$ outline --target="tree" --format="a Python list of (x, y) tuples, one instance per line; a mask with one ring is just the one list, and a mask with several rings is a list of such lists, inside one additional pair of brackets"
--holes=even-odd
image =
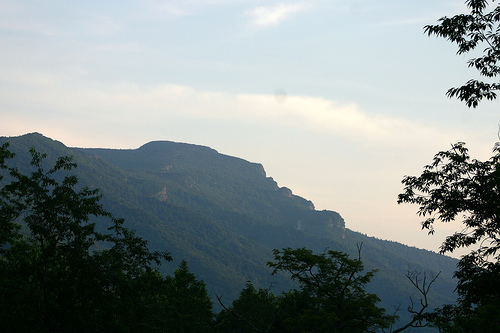
[[(159, 306), (156, 288), (150, 288), (148, 293), (137, 295), (133, 287), (146, 281), (158, 287), (165, 281), (152, 266), (171, 259), (167, 252), (150, 251), (145, 240), (123, 226), (124, 221), (113, 217), (99, 202), (101, 197), (98, 190), (83, 187), (78, 189), (78, 177), (67, 173), (77, 166), (70, 157), (60, 157), (49, 170), (45, 171), (45, 155), (30, 149), (32, 173), (24, 176), (18, 169), (7, 166), (7, 160), (14, 156), (8, 149), (4, 144), (0, 149), (0, 205), (0, 328), (1, 332), (46, 332), (155, 331), (147, 328), (147, 310), (142, 306), (154, 304)], [(96, 231), (95, 220), (107, 221), (109, 234)], [(139, 302), (139, 295), (145, 302)]]
[[(1, 206), (0, 215), (0, 252), (3, 245), (11, 239), (15, 238), (18, 231), (18, 225), (13, 222), (15, 215), (14, 208), (6, 203), (4, 198), (0, 189), (0, 208)], [(15, 155), (8, 150), (8, 145), (7, 143), (0, 146), (0, 182), (5, 178), (1, 173), (9, 168), (6, 164), (6, 161), (14, 157)]]
[(259, 288), (257, 290), (251, 282), (247, 282), (246, 286), (241, 292), (238, 298), (233, 301), (231, 307), (226, 307), (219, 296), (217, 297), (219, 302), (224, 309), (218, 314), (216, 324), (217, 331), (226, 333), (231, 332), (247, 333), (254, 332), (262, 333), (279, 332), (280, 320), (282, 319), (280, 307), (282, 306), (281, 302), (281, 298), (275, 295), (268, 289)]
[[(500, 66), (498, 65), (500, 58), (500, 4), (497, 4), (492, 10), (488, 11), (490, 7), (487, 0), (466, 0), (466, 5), (470, 10), (470, 14), (464, 14), (456, 15), (450, 18), (446, 17), (439, 19), (439, 24), (435, 25), (428, 25), (424, 27), (424, 31), (429, 35), (434, 35), (445, 38), (458, 45), (457, 55), (469, 53), (479, 48), (485, 47), (482, 56), (468, 60), (468, 67), (474, 68), (479, 72), (480, 76), (490, 79), (500, 75)], [(447, 97), (455, 97), (461, 101), (465, 102), (467, 106), (475, 108), (483, 98), (490, 100), (496, 99), (496, 93), (500, 88), (500, 82), (488, 82), (472, 79), (461, 86), (449, 89), (447, 92)]]
[(413, 317), (409, 322), (396, 329), (391, 328), (394, 322), (398, 318), (397, 314), (387, 315), (385, 309), (377, 307), (376, 303), (380, 301), (376, 295), (367, 293), (365, 287), (376, 271), (369, 271), (363, 274), (364, 269), (360, 258), (351, 260), (347, 254), (330, 250), (318, 255), (305, 248), (292, 249), (286, 248), (281, 250), (274, 250), (275, 261), (267, 263), (276, 275), (280, 271), (291, 274), (292, 279), (299, 282), (299, 289), (291, 289), (276, 297), (269, 289), (255, 288), (250, 281), (230, 307), (225, 306), (219, 296), (218, 300), (224, 310), (219, 313), (216, 322), (216, 332), (267, 333), (338, 332), (402, 332), (412, 327), (424, 327), (428, 325), (426, 310), (428, 306), (427, 296), (431, 287), (437, 276), (433, 276), (428, 281), (426, 275), (414, 271), (407, 274), (409, 280), (422, 296), (417, 306), (412, 298), (408, 310)]
[(212, 331), (213, 320), (212, 303), (210, 298), (207, 293), (205, 284), (202, 280), (197, 280), (194, 274), (189, 271), (186, 261), (182, 261), (175, 272), (173, 277), (169, 276), (166, 277), (166, 287), (165, 294), (168, 305), (168, 313), (165, 313), (168, 323), (168, 332), (179, 333), (203, 333)]
[(455, 276), (458, 280), (457, 291), (459, 298), (455, 306), (447, 306), (436, 312), (433, 321), (444, 330), (481, 331), (488, 331), (488, 325), (499, 325), (500, 321), (496, 315), (500, 312), (500, 154), (500, 144), (495, 145), (492, 157), (486, 161), (471, 159), (464, 143), (459, 142), (446, 151), (442, 151), (436, 154), (432, 163), (424, 167), (423, 173), (419, 177), (405, 176), (402, 182), (405, 186), (404, 191), (398, 197), (398, 203), (410, 203), (419, 205), (418, 214), (426, 218), (422, 223), (422, 228), (428, 230), (430, 234), (434, 233), (434, 221), (448, 222), (460, 220), (464, 228), (447, 237), (439, 249), (441, 253), (450, 253), (460, 248), (475, 247), (469, 253), (461, 257)]
[[(406, 332), (409, 328), (420, 328), (429, 326), (429, 319), (430, 313), (425, 311), (429, 307), (428, 295), (433, 283), (434, 283), (440, 274), (432, 275), (428, 278), (426, 273), (415, 270), (409, 271), (406, 276), (415, 289), (420, 293), (421, 297), (418, 306), (416, 306), (413, 297), (410, 297), (410, 304), (407, 309), (410, 314), (411, 314), (412, 318), (408, 323), (404, 324), (396, 329), (391, 330), (392, 333)], [(399, 309), (399, 307), (397, 307), (396, 314)]]
[(298, 281), (302, 291), (294, 295), (294, 299), (300, 299), (301, 303), (308, 305), (288, 321), (291, 327), (302, 327), (305, 331), (324, 332), (364, 332), (387, 328), (393, 323), (395, 317), (387, 315), (384, 309), (375, 305), (381, 300), (374, 294), (369, 294), (364, 290), (376, 271), (369, 271), (363, 274), (364, 267), (360, 259), (350, 259), (347, 254), (341, 252), (329, 250), (321, 254), (315, 254), (310, 250), (303, 248), (296, 249), (286, 248), (282, 250), (274, 250), (274, 261), (268, 263), (269, 267), (273, 268), (273, 274), (284, 272), (291, 274), (292, 279)]

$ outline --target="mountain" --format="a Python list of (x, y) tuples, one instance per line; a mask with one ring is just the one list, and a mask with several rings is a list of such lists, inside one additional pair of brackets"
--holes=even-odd
[(358, 254), (357, 245), (362, 244), (362, 259), (367, 269), (379, 269), (368, 289), (382, 298), (382, 305), (391, 311), (398, 305), (405, 309), (409, 296), (417, 294), (405, 276), (408, 270), (417, 270), (431, 274), (441, 272), (430, 294), (431, 308), (454, 301), (453, 290), (455, 286), (452, 276), (457, 260), (428, 251), (370, 237), (348, 229), (339, 213), (327, 210), (317, 211), (311, 201), (295, 195), (290, 189), (278, 186), (272, 178), (267, 176), (262, 165), (222, 154), (208, 147), (164, 141), (150, 142), (137, 149), (124, 149), (72, 148), (37, 133), (17, 137), (0, 137), (0, 143), (9, 142), (11, 150), (17, 157), (11, 162), (21, 170), (29, 171), (29, 147), (48, 155), (47, 162), (52, 164), (58, 156), (71, 155), (79, 167), (74, 171), (80, 180), (80, 184), (102, 190), (104, 206), (117, 217), (124, 218), (127, 226), (146, 239), (153, 250), (168, 250), (174, 258), (174, 263), (165, 263), (161, 269), (166, 273), (171, 273), (182, 259), (187, 260), (190, 270), (206, 282), (210, 295), (222, 295), (222, 300), (228, 305), (250, 279), (256, 286), (269, 287), (276, 293), (293, 287), (288, 276), (272, 275), (265, 263), (272, 259), (272, 249), (287, 247), (306, 247), (316, 251), (331, 249), (346, 252), (354, 256)]

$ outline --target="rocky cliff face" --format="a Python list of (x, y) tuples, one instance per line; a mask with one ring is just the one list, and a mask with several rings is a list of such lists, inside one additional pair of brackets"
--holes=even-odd
[[(295, 225), (299, 219), (306, 230), (317, 230), (334, 226), (343, 227), (342, 219), (338, 213), (332, 212), (330, 217), (317, 218), (312, 202), (293, 194), (289, 188), (279, 187), (272, 177), (267, 177), (264, 168), (261, 164), (248, 162), (242, 159), (221, 154), (208, 147), (163, 141), (149, 142), (136, 150), (80, 149), (84, 153), (99, 157), (126, 171), (145, 173), (152, 177), (156, 177), (158, 186), (150, 195), (163, 202), (183, 205), (187, 208), (206, 212), (226, 225), (232, 223), (222, 218), (220, 210), (249, 217), (257, 223), (288, 226)], [(149, 191), (146, 187), (143, 191)]]

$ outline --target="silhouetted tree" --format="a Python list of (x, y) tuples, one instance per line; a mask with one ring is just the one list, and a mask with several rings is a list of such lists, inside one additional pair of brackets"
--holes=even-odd
[[(61, 157), (46, 171), (45, 155), (31, 149), (31, 161), (32, 171), (28, 176), (8, 165), (7, 160), (14, 157), (6, 144), (0, 147), (0, 332), (173, 332), (173, 316), (180, 324), (175, 327), (175, 332), (206, 332), (212, 318), (211, 305), (202, 282), (195, 280), (184, 261), (173, 277), (164, 278), (154, 266), (171, 259), (167, 252), (150, 251), (145, 240), (123, 226), (123, 220), (114, 218), (99, 202), (101, 195), (97, 189), (79, 188), (77, 178), (67, 172), (76, 167), (70, 157)], [(96, 231), (96, 220), (102, 225), (108, 224), (108, 233)]]
[(273, 274), (284, 272), (290, 274), (292, 279), (299, 282), (299, 289), (293, 289), (276, 296), (268, 289), (256, 288), (249, 282), (229, 308), (217, 297), (224, 310), (219, 313), (216, 322), (217, 332), (247, 333), (251, 332), (268, 333), (335, 332), (401, 332), (413, 327), (425, 327), (428, 323), (426, 310), (428, 306), (427, 296), (431, 287), (437, 276), (431, 277), (427, 281), (427, 276), (418, 272), (408, 272), (407, 277), (422, 296), (417, 305), (412, 298), (408, 311), (412, 316), (412, 320), (396, 329), (392, 329), (398, 315), (386, 315), (386, 310), (377, 306), (379, 299), (376, 294), (370, 294), (365, 291), (366, 284), (370, 281), (376, 271), (365, 272), (360, 258), (351, 260), (346, 253), (328, 250), (318, 255), (305, 248), (292, 249), (285, 248), (281, 250), (274, 250), (275, 260), (267, 264), (274, 269)]
[[(435, 25), (428, 25), (424, 27), (424, 31), (429, 35), (434, 35), (445, 38), (458, 46), (458, 55), (472, 52), (482, 48), (482, 55), (468, 60), (468, 66), (476, 69), (482, 77), (489, 79), (496, 77), (500, 74), (500, 66), (498, 65), (500, 58), (500, 4), (490, 4), (485, 0), (467, 0), (465, 3), (470, 13), (456, 15), (452, 17), (444, 17), (439, 20), (439, 24)], [(448, 97), (455, 97), (461, 101), (464, 101), (468, 107), (476, 107), (483, 98), (492, 100), (497, 97), (496, 93), (500, 88), (500, 82), (488, 82), (472, 79), (459, 87), (449, 89), (447, 93)]]
[(225, 306), (220, 297), (218, 297), (219, 302), (224, 309), (217, 315), (216, 326), (218, 332), (235, 332), (242, 333), (259, 332), (264, 333), (275, 332), (279, 332), (279, 323), (282, 318), (282, 298), (275, 295), (268, 289), (259, 288), (257, 290), (252, 283), (248, 282), (246, 286), (241, 292), (238, 298), (233, 301), (230, 307)]
[(448, 222), (462, 220), (462, 229), (447, 237), (440, 248), (441, 253), (449, 253), (461, 248), (474, 247), (469, 253), (461, 257), (455, 276), (458, 280), (457, 290), (459, 298), (456, 304), (444, 307), (436, 312), (433, 319), (436, 325), (445, 331), (474, 332), (487, 332), (492, 327), (500, 327), (500, 268), (500, 145), (495, 145), (492, 157), (486, 161), (472, 160), (464, 143), (456, 143), (450, 150), (437, 153), (432, 163), (426, 166), (421, 176), (406, 176), (402, 181), (405, 186), (403, 193), (399, 194), (398, 202), (415, 204), (419, 205), (418, 214), (426, 218), (422, 223), (422, 228), (429, 230), (430, 234), (434, 233), (434, 221)]
[(167, 332), (178, 333), (207, 333), (212, 331), (214, 315), (212, 311), (212, 302), (207, 293), (205, 284), (202, 280), (197, 280), (194, 274), (189, 271), (186, 261), (182, 261), (173, 276), (166, 276), (166, 286), (165, 295), (167, 299), (168, 307), (168, 313), (164, 314), (168, 319), (169, 323)]
[(289, 327), (302, 328), (297, 331), (332, 332), (366, 332), (389, 327), (393, 322), (395, 318), (386, 314), (384, 309), (375, 305), (380, 301), (377, 295), (367, 293), (364, 288), (374, 275), (375, 271), (363, 272), (364, 268), (360, 259), (350, 259), (347, 254), (341, 252), (329, 250), (320, 254), (314, 254), (311, 250), (303, 248), (296, 249), (286, 248), (282, 250), (274, 250), (274, 261), (267, 263), (273, 270), (273, 274), (280, 272), (290, 273), (292, 279), (298, 281), (302, 291), (293, 298), (306, 305), (294, 316), (287, 319)]

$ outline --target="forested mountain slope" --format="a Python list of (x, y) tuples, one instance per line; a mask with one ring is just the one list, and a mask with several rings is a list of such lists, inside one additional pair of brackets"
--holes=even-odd
[(223, 155), (207, 147), (165, 141), (151, 142), (137, 149), (123, 150), (88, 148), (72, 148), (36, 133), (13, 138), (1, 137), (0, 144), (9, 141), (9, 149), (18, 156), (12, 161), (22, 170), (28, 170), (30, 146), (48, 155), (48, 163), (60, 156), (71, 155), (79, 166), (75, 171), (83, 185), (102, 189), (104, 205), (116, 216), (124, 218), (128, 227), (136, 229), (139, 235), (147, 239), (152, 249), (167, 249), (174, 258), (174, 264), (164, 264), (161, 268), (171, 273), (179, 261), (186, 259), (192, 272), (205, 281), (210, 295), (221, 295), (227, 303), (238, 294), (248, 280), (261, 287), (272, 287), (275, 293), (292, 287), (287, 276), (273, 275), (265, 263), (272, 259), (272, 249), (287, 247), (305, 247), (321, 252), (327, 248), (357, 255), (357, 244), (362, 244), (362, 259), (367, 269), (375, 268), (379, 270), (368, 290), (379, 295), (383, 305), (390, 310), (401, 303), (404, 310), (409, 296), (417, 294), (405, 277), (408, 270), (414, 269), (432, 274), (442, 271), (430, 295), (431, 307), (454, 301), (452, 294), (455, 284), (451, 278), (457, 260), (435, 253), (369, 237), (348, 229), (338, 212), (315, 210), (312, 202), (292, 194), (290, 189), (280, 188), (272, 178), (266, 176), (263, 166), (234, 157)]

